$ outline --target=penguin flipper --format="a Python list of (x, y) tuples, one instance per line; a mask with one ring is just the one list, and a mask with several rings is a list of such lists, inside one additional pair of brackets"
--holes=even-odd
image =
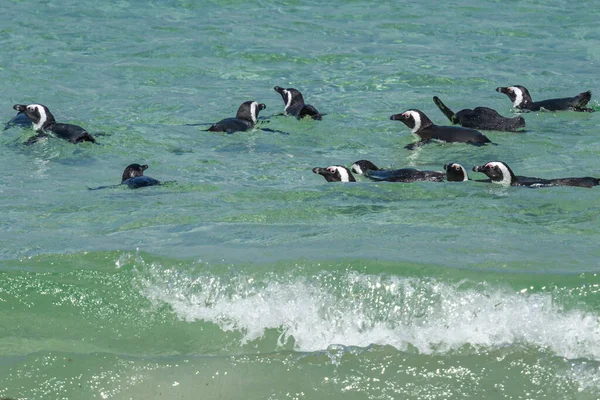
[(39, 134), (32, 136), (26, 140), (23, 144), (28, 146), (36, 143), (41, 140), (49, 137), (47, 134), (43, 133), (39, 133)]
[(86, 131), (76, 138), (69, 140), (72, 143), (80, 143), (86, 141), (93, 142), (91, 143), (96, 143), (95, 138), (90, 134)]
[(107, 186), (102, 186), (94, 188), (92, 188), (88, 187), (88, 190), (96, 190), (108, 188), (113, 188), (121, 186), (122, 185), (109, 185)]
[(432, 142), (431, 138), (427, 140), (421, 140), (410, 144), (405, 146), (404, 148), (408, 150), (414, 150), (424, 145), (425, 144)]
[(433, 101), (443, 114), (449, 119), (452, 124), (457, 124), (458, 122), (456, 116), (456, 114), (451, 110), (436, 96), (433, 96)]
[(206, 131), (217, 132), (225, 132), (225, 130), (222, 125), (217, 124), (213, 124), (213, 125), (209, 127)]
[(256, 128), (266, 132), (277, 133), (288, 135), (289, 135), (289, 133), (284, 131), (277, 130), (268, 128)]

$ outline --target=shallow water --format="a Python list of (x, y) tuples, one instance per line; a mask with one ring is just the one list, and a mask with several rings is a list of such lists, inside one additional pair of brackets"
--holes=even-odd
[[(478, 182), (393, 184), (369, 182), (359, 176), (357, 184), (328, 184), (310, 169), (367, 158), (381, 166), (440, 170), (446, 162), (459, 162), (467, 168), (493, 160), (507, 161), (518, 174), (544, 177), (599, 176), (598, 113), (528, 113), (525, 133), (485, 132), (498, 146), (475, 147), (458, 144), (431, 144), (412, 152), (402, 148), (415, 140), (406, 127), (388, 116), (414, 107), (423, 110), (437, 124), (448, 124), (431, 99), (436, 94), (453, 110), (488, 105), (507, 117), (513, 114), (508, 97), (493, 90), (498, 86), (524, 84), (535, 99), (568, 96), (590, 89), (595, 93), (600, 52), (595, 3), (578, 3), (577, 7), (559, 1), (418, 3), (377, 2), (191, 2), (187, 1), (98, 3), (10, 2), (0, 25), (3, 123), (14, 116), (13, 103), (45, 103), (59, 121), (81, 125), (95, 135), (99, 144), (74, 145), (54, 139), (31, 146), (21, 145), (33, 132), (15, 127), (0, 133), (0, 316), (0, 396), (31, 399), (228, 398), (273, 399), (444, 399), (448, 398), (533, 399), (597, 399), (600, 395), (599, 188), (506, 188)], [(230, 135), (203, 132), (207, 124), (233, 115), (241, 102), (252, 99), (267, 104), (260, 126), (289, 133), (255, 131)], [(284, 108), (274, 86), (295, 87), (326, 116), (321, 122), (275, 116)], [(170, 184), (136, 190), (119, 187), (89, 192), (87, 188), (118, 183), (124, 167), (133, 162), (149, 164), (146, 174)], [(594, 96), (590, 105), (600, 111)]]

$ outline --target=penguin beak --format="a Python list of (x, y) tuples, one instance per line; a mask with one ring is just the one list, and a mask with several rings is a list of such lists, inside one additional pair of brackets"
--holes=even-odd
[(260, 103), (258, 106), (258, 110), (262, 110), (266, 109), (266, 105), (264, 103)]
[(312, 170), (313, 173), (318, 174), (324, 177), (327, 182), (332, 182), (336, 180), (333, 176), (332, 172), (326, 168), (315, 167)]
[(276, 87), (275, 85), (274, 90), (280, 94), (284, 94), (283, 93), (284, 88), (277, 86)]
[(484, 166), (474, 166), (472, 169), (472, 171), (476, 172), (480, 172), (485, 173), (486, 169), (486, 167)]
[(15, 104), (13, 107), (13, 109), (19, 112), (24, 112), (26, 109), (26, 105), (20, 104)]
[(141, 165), (141, 169), (144, 171), (148, 169), (148, 165)]
[(391, 116), (390, 119), (391, 120), (403, 121), (407, 118), (402, 114), (404, 113), (399, 113), (401, 114), (396, 114)]
[(497, 87), (495, 90), (500, 93), (508, 94), (506, 93), (508, 93), (507, 89), (509, 88), (506, 87)]

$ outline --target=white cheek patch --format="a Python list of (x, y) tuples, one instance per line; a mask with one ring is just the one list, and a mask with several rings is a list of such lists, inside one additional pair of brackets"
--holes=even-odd
[(335, 166), (331, 166), (327, 168), (329, 169), (328, 170), (334, 173), (337, 172), (340, 176), (340, 181), (343, 182), (350, 182), (348, 171), (344, 168), (339, 167)]
[(462, 165), (458, 164), (454, 164), (453, 166), (459, 166), (462, 171), (464, 178), (463, 177), (463, 182), (466, 181), (468, 181), (468, 174), (466, 170)]
[(421, 125), (421, 118), (418, 112), (414, 111), (406, 111), (404, 114), (405, 116), (409, 116), (413, 118), (415, 124), (411, 131), (414, 134), (420, 129)]
[(36, 123), (33, 125), (33, 129), (36, 131), (41, 129), (43, 127), (47, 120), (47, 115), (45, 111), (44, 107), (38, 104), (32, 104), (27, 106), (27, 110), (33, 111), (37, 110), (40, 115), (40, 120)]
[(506, 186), (510, 186), (511, 184), (511, 174), (507, 167), (503, 164), (498, 162), (493, 162), (486, 164), (488, 165), (495, 166), (501, 170), (503, 178), (501, 181), (493, 181), (495, 182)]
[(252, 102), (250, 111), (251, 113), (251, 117), (254, 124), (258, 123), (257, 122), (257, 113), (258, 103), (256, 102)]
[(292, 94), (290, 91), (286, 90), (284, 90), (283, 93), (285, 94), (286, 98), (286, 104), (284, 108), (284, 111), (285, 113), (291, 104), (292, 100)]
[(510, 87), (507, 89), (511, 89), (514, 93), (516, 97), (513, 103), (513, 106), (516, 107), (520, 106), (523, 101), (523, 93), (521, 89), (517, 87)]

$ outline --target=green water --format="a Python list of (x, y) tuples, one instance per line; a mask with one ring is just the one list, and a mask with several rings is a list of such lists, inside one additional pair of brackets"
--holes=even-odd
[[(593, 90), (591, 106), (600, 111), (596, 97), (600, 42), (595, 2), (548, 2), (252, 2), (6, 2), (0, 24), (0, 79), (4, 82), (0, 114), (5, 122), (14, 116), (13, 103), (40, 103), (48, 106), (59, 122), (80, 124), (95, 135), (99, 144), (72, 145), (55, 139), (23, 147), (32, 131), (15, 127), (0, 133), (0, 396), (27, 399), (238, 399), (450, 399), (597, 399), (600, 395), (600, 241), (598, 188), (507, 188), (478, 182), (393, 184), (369, 182), (360, 176), (356, 184), (329, 184), (310, 169), (368, 159), (383, 167), (411, 167), (440, 170), (446, 162), (459, 162), (467, 168), (497, 159), (509, 163), (517, 174), (545, 177), (599, 176), (598, 113), (528, 113), (525, 133), (485, 132), (498, 146), (476, 147), (458, 144), (431, 144), (412, 152), (402, 148), (415, 140), (406, 127), (388, 117), (410, 108), (422, 109), (437, 124), (448, 124), (431, 100), (435, 94), (454, 110), (485, 105), (511, 117), (511, 102), (494, 88), (518, 84), (528, 87), (535, 101)], [(283, 112), (283, 103), (273, 86), (295, 87), (326, 116), (321, 122), (272, 116), (258, 125), (289, 134), (258, 131), (227, 135), (204, 132), (206, 124), (233, 115), (243, 101), (254, 99), (267, 105), (263, 118)], [(149, 164), (146, 174), (171, 184), (136, 190), (119, 188), (90, 191), (86, 188), (118, 183), (124, 167), (133, 162)]]

